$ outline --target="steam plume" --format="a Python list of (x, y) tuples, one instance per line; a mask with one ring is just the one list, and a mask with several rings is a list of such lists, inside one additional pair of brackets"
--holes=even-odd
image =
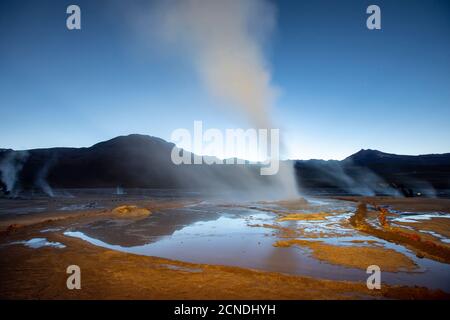
[(222, 99), (230, 105), (237, 107), (251, 122), (259, 128), (270, 128), (269, 114), (276, 90), (270, 83), (271, 79), (270, 73), (265, 63), (262, 48), (264, 40), (270, 32), (274, 24), (275, 18), (275, 10), (270, 4), (262, 0), (210, 0), (206, 1), (198, 0), (183, 0), (181, 1), (166, 1), (157, 8), (155, 17), (159, 19), (158, 28), (165, 39), (182, 46), (179, 52), (188, 52), (207, 87), (213, 95)]
[(18, 175), (22, 169), (24, 164), (28, 157), (28, 152), (24, 151), (11, 151), (1, 160), (0, 165), (1, 180), (2, 180), (6, 187), (6, 191), (11, 192), (15, 192), (17, 187)]
[[(192, 61), (210, 93), (236, 109), (239, 113), (243, 115), (257, 128), (272, 128), (270, 113), (277, 91), (271, 83), (271, 75), (265, 61), (263, 48), (264, 42), (271, 32), (275, 24), (275, 7), (265, 0), (174, 0), (161, 2), (156, 8), (153, 19), (156, 23), (156, 29), (163, 38), (176, 46), (176, 52), (188, 53), (188, 58)], [(282, 190), (290, 197), (294, 197), (296, 193), (296, 184), (292, 164), (284, 165), (277, 175)]]
[(54, 197), (54, 193), (51, 187), (47, 181), (47, 178), (49, 171), (56, 161), (56, 156), (52, 155), (50, 159), (45, 162), (43, 166), (37, 174), (36, 180), (35, 180), (34, 184), (38, 187), (46, 194), (50, 197)]

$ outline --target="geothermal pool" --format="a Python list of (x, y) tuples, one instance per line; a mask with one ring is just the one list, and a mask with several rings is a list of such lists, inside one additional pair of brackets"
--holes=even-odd
[[(316, 259), (309, 248), (300, 246), (282, 247), (274, 247), (276, 241), (300, 236), (289, 235), (289, 230), (301, 230), (301, 240), (320, 241), (326, 244), (344, 246), (373, 246), (379, 248), (391, 249), (404, 255), (416, 265), (414, 270), (399, 270), (395, 272), (382, 271), (382, 283), (425, 286), (450, 292), (450, 265), (426, 258), (419, 258), (410, 250), (404, 247), (357, 231), (346, 223), (355, 210), (355, 203), (337, 200), (309, 198), (310, 207), (301, 209), (287, 209), (270, 202), (249, 202), (227, 203), (215, 200), (202, 201), (182, 208), (159, 210), (144, 219), (135, 220), (121, 219), (110, 219), (94, 221), (87, 223), (74, 223), (62, 231), (66, 236), (80, 238), (94, 245), (110, 249), (142, 255), (153, 256), (196, 263), (234, 266), (335, 280), (366, 281), (368, 275), (364, 269), (348, 267)], [(316, 212), (326, 212), (325, 218), (317, 220), (293, 220), (281, 221), (276, 213), (281, 210), (296, 213), (314, 214)], [(442, 213), (423, 212), (404, 216), (398, 213), (398, 219), (425, 219), (435, 216), (450, 217)]]

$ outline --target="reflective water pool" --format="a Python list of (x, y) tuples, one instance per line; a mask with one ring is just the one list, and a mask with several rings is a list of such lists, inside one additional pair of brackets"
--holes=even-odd
[(197, 263), (226, 265), (339, 280), (366, 281), (368, 276), (365, 270), (341, 266), (318, 260), (312, 257), (310, 248), (296, 246), (283, 248), (272, 246), (275, 242), (285, 236), (278, 229), (269, 226), (295, 229), (299, 227), (308, 234), (320, 235), (313, 238), (304, 235), (302, 239), (320, 241), (335, 245), (357, 245), (352, 240), (365, 241), (376, 241), (377, 245), (395, 250), (404, 254), (417, 264), (417, 268), (412, 272), (382, 272), (382, 281), (393, 284), (416, 285), (423, 285), (433, 288), (440, 288), (450, 292), (450, 265), (427, 259), (419, 259), (410, 251), (399, 245), (361, 234), (345, 224), (354, 207), (345, 202), (317, 200), (316, 208), (305, 210), (297, 210), (296, 212), (309, 212), (323, 210), (336, 213), (316, 221), (309, 220), (276, 222), (279, 216), (266, 209), (275, 207), (271, 205), (258, 203), (249, 205), (225, 206), (216, 203), (206, 202), (178, 209), (163, 210), (139, 221), (119, 220), (98, 221), (83, 225), (75, 224), (65, 231), (65, 235), (82, 239), (95, 245), (119, 251)]

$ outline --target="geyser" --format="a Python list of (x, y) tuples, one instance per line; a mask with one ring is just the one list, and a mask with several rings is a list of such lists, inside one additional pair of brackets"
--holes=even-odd
[[(258, 129), (264, 128), (268, 129), (273, 128), (270, 113), (277, 91), (271, 83), (271, 75), (264, 58), (263, 45), (275, 25), (275, 7), (270, 3), (263, 0), (230, 0), (226, 1), (218, 0), (203, 1), (199, 0), (177, 0), (165, 1), (156, 5), (152, 21), (157, 21), (156, 28), (160, 36), (176, 48), (176, 52), (185, 52), (195, 66), (197, 71), (211, 95), (220, 99), (243, 115)], [(283, 183), (283, 188), (287, 196), (294, 197), (297, 193), (296, 183), (292, 166), (285, 164), (278, 174)]]
[(28, 151), (10, 151), (2, 160), (0, 163), (0, 167), (1, 181), (5, 184), (7, 192), (11, 192), (13, 193), (17, 191), (17, 185), (18, 175), (22, 169), (24, 164), (28, 157)]

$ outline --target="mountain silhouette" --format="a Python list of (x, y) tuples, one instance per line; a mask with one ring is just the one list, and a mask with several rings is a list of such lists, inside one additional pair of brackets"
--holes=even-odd
[[(145, 135), (132, 134), (127, 136), (121, 136), (84, 148), (47, 148), (16, 151), (9, 149), (0, 149), (0, 170), (2, 181), (0, 188), (3, 190), (15, 188), (20, 190), (54, 188), (99, 188), (120, 186), (127, 188), (208, 188), (216, 186), (231, 188), (253, 188), (257, 185), (276, 185), (275, 177), (259, 175), (259, 164), (233, 165), (174, 165), (171, 160), (171, 152), (175, 145), (159, 138)], [(363, 149), (341, 161), (333, 160), (292, 160), (286, 161), (294, 167), (298, 184), (305, 191), (319, 189), (358, 194), (395, 194), (414, 195), (425, 189), (435, 191), (450, 189), (450, 153), (412, 156), (386, 153), (377, 150)], [(15, 179), (13, 184), (10, 179)]]

